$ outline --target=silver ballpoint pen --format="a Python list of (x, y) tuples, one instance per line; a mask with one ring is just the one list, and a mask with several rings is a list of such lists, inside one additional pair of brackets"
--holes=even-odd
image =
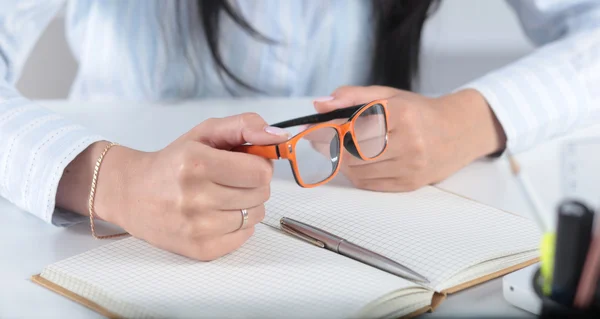
[(280, 221), (282, 230), (309, 242), (319, 247), (324, 248), (382, 270), (407, 279), (422, 283), (429, 283), (428, 279), (412, 270), (390, 259), (371, 251), (356, 245), (328, 232), (295, 220), (284, 217)]

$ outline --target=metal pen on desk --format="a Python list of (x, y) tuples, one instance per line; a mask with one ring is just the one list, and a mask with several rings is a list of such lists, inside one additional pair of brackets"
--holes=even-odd
[(317, 228), (289, 218), (284, 217), (280, 220), (281, 228), (285, 231), (309, 242), (319, 247), (324, 248), (390, 273), (411, 280), (422, 283), (429, 283), (428, 279), (412, 270), (388, 258), (349, 242), (342, 238)]

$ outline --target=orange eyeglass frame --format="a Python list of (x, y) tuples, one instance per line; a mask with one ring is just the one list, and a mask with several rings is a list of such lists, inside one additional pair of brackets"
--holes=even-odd
[[(310, 115), (274, 124), (271, 126), (283, 128), (309, 124), (316, 124), (297, 134), (283, 143), (271, 145), (244, 145), (234, 148), (233, 151), (241, 152), (255, 155), (274, 160), (283, 159), (289, 160), (293, 173), (295, 179), (298, 185), (305, 188), (311, 188), (325, 184), (334, 178), (339, 171), (342, 160), (342, 146), (347, 149), (349, 153), (356, 157), (366, 161), (375, 160), (385, 153), (388, 145), (388, 119), (387, 100), (376, 100), (369, 103), (336, 110), (326, 113)], [(297, 142), (308, 134), (322, 128), (334, 128), (338, 135), (340, 145), (338, 162), (335, 169), (329, 177), (317, 183), (310, 184), (304, 183), (298, 169), (295, 152)], [(381, 152), (377, 155), (373, 157), (367, 157), (360, 150), (354, 130), (354, 124), (356, 119), (365, 111), (378, 104), (382, 106), (384, 113), (386, 133), (385, 138), (385, 144)], [(348, 118), (348, 121), (342, 124), (324, 123), (332, 120)]]

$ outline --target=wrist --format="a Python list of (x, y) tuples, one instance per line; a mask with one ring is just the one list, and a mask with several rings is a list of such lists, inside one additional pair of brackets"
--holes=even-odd
[[(123, 195), (121, 191), (128, 186), (124, 185), (128, 181), (127, 168), (136, 156), (137, 151), (116, 145), (107, 152), (101, 165), (98, 173), (94, 204), (95, 215), (100, 219), (115, 223), (118, 212), (118, 206)], [(110, 142), (102, 141), (91, 144), (66, 167), (60, 180), (56, 197), (56, 206), (72, 211), (85, 216), (89, 215), (88, 204), (91, 184), (96, 163), (99, 157)]]
[(67, 166), (63, 172), (58, 186), (56, 198), (56, 206), (62, 208), (84, 215), (88, 215), (88, 197), (95, 163), (97, 159), (108, 144), (106, 141), (99, 141), (90, 145), (82, 152), (75, 157)]
[(439, 113), (444, 127), (450, 131), (450, 135), (460, 139), (461, 149), (470, 161), (501, 151), (505, 148), (506, 142), (506, 136), (502, 127), (496, 117), (493, 111), (483, 96), (478, 91), (471, 89), (467, 89), (440, 97), (435, 99), (436, 108)]
[(98, 218), (117, 225), (121, 225), (121, 215), (126, 209), (124, 204), (127, 200), (132, 181), (133, 171), (135, 171), (135, 167), (141, 165), (142, 155), (144, 153), (119, 145), (114, 145), (106, 154), (99, 168), (95, 192), (94, 207), (94, 213)]

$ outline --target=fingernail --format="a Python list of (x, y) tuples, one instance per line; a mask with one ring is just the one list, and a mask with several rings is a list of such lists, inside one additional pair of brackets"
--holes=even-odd
[(267, 133), (279, 136), (285, 136), (290, 134), (285, 130), (281, 128), (269, 126), (268, 125), (265, 129), (265, 130)]
[(314, 102), (323, 102), (330, 101), (334, 99), (334, 97), (330, 96), (326, 96), (324, 97), (319, 97), (314, 100)]

